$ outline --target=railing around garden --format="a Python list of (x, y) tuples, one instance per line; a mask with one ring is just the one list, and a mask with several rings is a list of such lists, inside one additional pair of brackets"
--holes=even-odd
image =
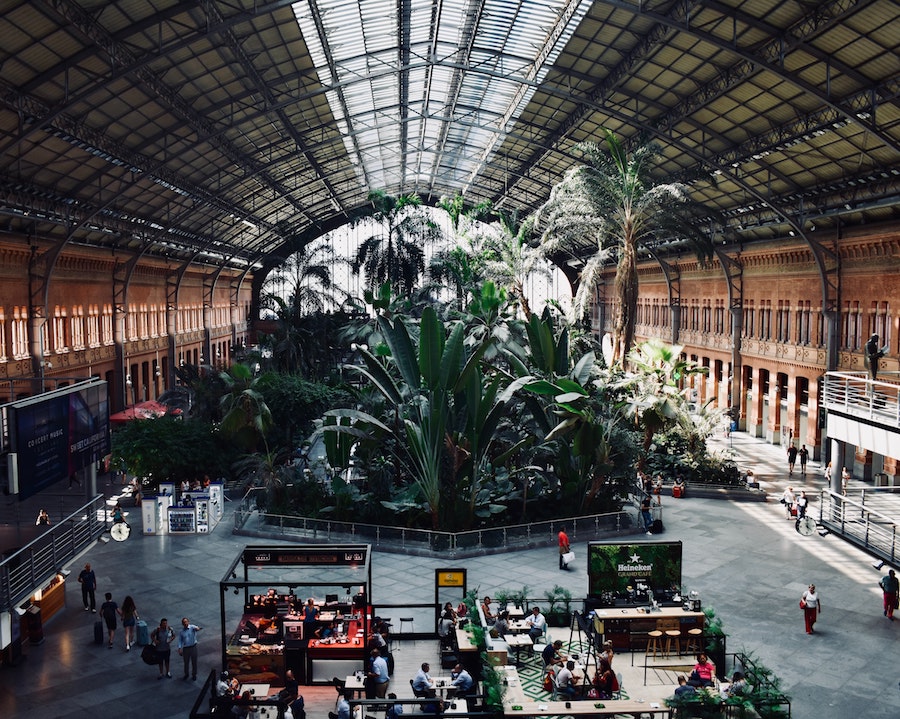
[[(839, 535), (889, 563), (896, 563), (898, 554), (898, 536), (896, 518), (883, 513), (869, 504), (872, 498), (880, 494), (877, 490), (869, 488), (857, 494), (845, 495), (825, 489), (820, 491), (819, 514), (818, 522), (831, 532)], [(886, 493), (890, 492), (891, 488), (886, 488)]]
[(633, 534), (638, 528), (632, 512), (624, 511), (557, 519), (540, 522), (460, 532), (451, 532), (310, 518), (268, 513), (256, 507), (257, 491), (251, 490), (241, 501), (234, 514), (236, 533), (288, 538), (302, 538), (306, 541), (337, 542), (366, 542), (381, 550), (456, 557), (475, 556), (493, 551), (517, 550), (557, 543), (558, 533), (563, 526), (572, 542), (581, 542), (623, 534)]
[(0, 607), (6, 610), (13, 610), (37, 589), (47, 583), (65, 565), (99, 537), (106, 528), (111, 517), (107, 516), (106, 499), (102, 494), (97, 496), (51, 527), (38, 537), (0, 562)]

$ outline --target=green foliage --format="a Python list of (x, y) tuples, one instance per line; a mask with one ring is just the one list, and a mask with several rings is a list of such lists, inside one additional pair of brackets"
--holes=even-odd
[(209, 423), (198, 420), (183, 420), (167, 416), (156, 419), (132, 421), (116, 429), (112, 435), (112, 453), (115, 466), (120, 466), (137, 476), (144, 478), (144, 485), (149, 493), (156, 492), (160, 481), (175, 481), (201, 479), (205, 476), (216, 477), (226, 474), (235, 452), (231, 444), (222, 440), (217, 429)]

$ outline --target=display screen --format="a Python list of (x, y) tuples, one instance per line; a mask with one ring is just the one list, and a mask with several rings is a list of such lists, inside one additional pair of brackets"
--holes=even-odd
[(106, 382), (98, 382), (85, 387), (73, 387), (70, 392), (58, 394), (43, 400), (32, 398), (21, 404), (13, 404), (10, 408), (10, 449), (16, 453), (18, 485), (15, 490), (23, 500), (99, 460), (110, 452), (108, 393)]
[(680, 588), (682, 575), (682, 542), (605, 543), (592, 542), (588, 544), (589, 596), (596, 597), (620, 596), (639, 584), (647, 586), (651, 590), (668, 590)]

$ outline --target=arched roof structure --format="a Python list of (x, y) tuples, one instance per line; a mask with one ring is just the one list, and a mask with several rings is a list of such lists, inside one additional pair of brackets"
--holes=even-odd
[(285, 236), (333, 228), (360, 211), (371, 188), (395, 194), (417, 192), (428, 202), (459, 191), (470, 201), (530, 212), (546, 199), (550, 188), (574, 162), (573, 145), (609, 128), (627, 141), (652, 136), (664, 149), (658, 172), (692, 181), (696, 196), (724, 215), (729, 230), (746, 242), (820, 228), (895, 220), (900, 212), (900, 6), (893, 0), (708, 0), (307, 0), (295, 3), (279, 0), (8, 0), (0, 8), (0, 228), (78, 243), (251, 271), (283, 246)]

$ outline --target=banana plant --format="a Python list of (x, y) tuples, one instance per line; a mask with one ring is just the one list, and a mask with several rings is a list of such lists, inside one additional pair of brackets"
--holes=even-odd
[(377, 322), (385, 345), (372, 351), (359, 348), (364, 365), (349, 367), (364, 377), (385, 398), (393, 416), (384, 420), (359, 410), (341, 409), (328, 412), (323, 431), (350, 435), (368, 441), (390, 434), (399, 450), (398, 462), (412, 478), (431, 516), (433, 529), (439, 528), (442, 516), (442, 498), (456, 494), (450, 490), (459, 472), (467, 477), (466, 488), (470, 516), (474, 513), (480, 481), (479, 475), (504, 408), (524, 380), (517, 380), (504, 388), (499, 378), (486, 383), (479, 365), (490, 343), (486, 340), (468, 352), (464, 341), (465, 325), (457, 321), (448, 331), (432, 307), (425, 307), (419, 324), (418, 347), (413, 341), (402, 318), (379, 316)]

